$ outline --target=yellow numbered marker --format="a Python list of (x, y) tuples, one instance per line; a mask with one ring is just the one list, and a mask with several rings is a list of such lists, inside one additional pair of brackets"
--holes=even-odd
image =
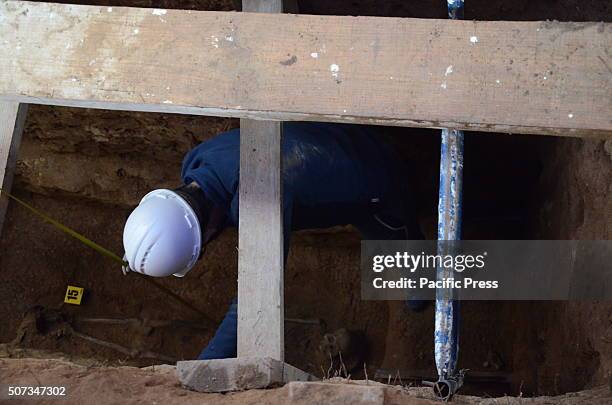
[(68, 285), (67, 289), (64, 302), (69, 304), (80, 305), (83, 296), (84, 290), (84, 288)]

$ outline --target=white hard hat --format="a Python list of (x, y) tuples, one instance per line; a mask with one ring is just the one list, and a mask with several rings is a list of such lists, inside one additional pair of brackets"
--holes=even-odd
[(193, 208), (176, 192), (165, 189), (159, 189), (150, 192), (143, 198), (138, 206), (130, 215), (124, 227), (123, 240), (125, 252), (125, 259), (129, 264), (129, 268), (123, 271), (133, 271), (155, 277), (163, 277), (171, 275), (182, 277), (191, 270), (199, 257), (201, 246), (201, 228), (196, 214)]

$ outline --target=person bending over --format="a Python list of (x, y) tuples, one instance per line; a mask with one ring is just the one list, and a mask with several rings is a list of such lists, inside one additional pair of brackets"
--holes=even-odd
[[(283, 124), (282, 152), (282, 204), (285, 262), (288, 254), (291, 231), (352, 224), (366, 240), (423, 239), (416, 220), (414, 198), (406, 178), (407, 169), (394, 154), (392, 148), (378, 137), (376, 127), (356, 125), (303, 122), (288, 122)], [(235, 128), (202, 143), (186, 154), (182, 168), (182, 185), (174, 190), (160, 189), (149, 192), (126, 220), (123, 237), (125, 259), (129, 264), (123, 271), (132, 271), (155, 277), (173, 276), (184, 277), (205, 253), (206, 246), (227, 227), (237, 227), (239, 215), (239, 192), (240, 130)], [(237, 331), (237, 304), (235, 299), (213, 338), (200, 354), (199, 359), (214, 359), (236, 357)], [(409, 306), (418, 310), (424, 306), (424, 302), (409, 302)]]

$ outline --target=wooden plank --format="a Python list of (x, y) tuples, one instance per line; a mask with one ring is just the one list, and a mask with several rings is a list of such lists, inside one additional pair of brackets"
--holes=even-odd
[[(1, 186), (3, 190), (10, 192), (12, 186), (17, 158), (20, 145), (27, 112), (27, 104), (22, 104), (11, 102), (0, 102), (0, 174)], [(0, 196), (0, 235), (1, 235), (7, 209), (8, 205), (8, 197)]]
[[(241, 118), (240, 164), (239, 227), (238, 301), (238, 357), (258, 356), (271, 358), (284, 361), (284, 246), (282, 212), (281, 157), (281, 123), (272, 121), (257, 121)], [(283, 0), (243, 0), (243, 10), (247, 12), (278, 13), (283, 12)]]
[(270, 357), (284, 362), (284, 351), (283, 254), (283, 231), (281, 201), (280, 150), (280, 122), (247, 120), (241, 120), (240, 170), (238, 290), (238, 357), (251, 356)]
[(289, 15), (100, 7), (7, 1), (0, 3), (0, 94), (17, 101), (127, 110), (156, 111), (263, 119), (329, 121), (575, 136), (612, 136), (612, 23), (508, 22), (451, 21), (370, 17)]

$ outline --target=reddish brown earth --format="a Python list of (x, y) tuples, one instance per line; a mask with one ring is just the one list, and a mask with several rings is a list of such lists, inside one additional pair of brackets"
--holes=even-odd
[[(141, 357), (146, 350), (170, 359), (193, 359), (214, 332), (236, 290), (236, 232), (230, 229), (211, 245), (204, 260), (185, 280), (165, 279), (161, 283), (204, 310), (214, 322), (202, 321), (194, 312), (137, 278), (122, 276), (116, 265), (44, 224), (12, 203), (0, 243), (0, 319), (0, 342), (10, 343), (12, 353), (20, 348), (45, 349), (119, 365), (147, 366), (165, 361)], [(19, 160), (15, 193), (119, 254), (123, 222), (131, 207), (151, 188), (172, 187), (179, 182), (182, 155), (199, 142), (238, 124), (236, 120), (163, 114), (148, 114), (31, 106)], [(470, 239), (612, 239), (612, 142), (572, 139), (469, 133), (466, 137), (464, 237)], [(361, 301), (359, 287), (359, 236), (350, 228), (298, 233), (293, 239), (286, 277), (286, 317), (323, 321), (319, 324), (289, 322), (286, 326), (286, 361), (320, 376), (330, 363), (317, 351), (322, 334), (342, 328), (364, 332), (369, 348), (365, 359), (370, 377), (380, 368), (433, 377), (433, 309), (411, 314), (394, 304)], [(462, 310), (460, 366), (476, 372), (504, 373), (509, 379), (508, 384), (465, 387), (480, 395), (559, 394), (608, 383), (612, 375), (612, 303), (508, 302), (466, 302)], [(405, 177), (415, 183), (421, 225), (429, 239), (435, 236), (439, 142), (438, 131), (417, 129), (385, 129), (412, 170)], [(468, 2), (467, 18), (516, 20), (551, 19), (586, 21), (610, 20), (612, 2), (570, 0), (497, 2), (474, 0)], [(299, 2), (305, 12), (430, 17), (444, 17), (444, 1), (407, 2), (341, 1), (316, 1)], [(79, 3), (224, 10), (232, 9), (232, 1), (160, 0), (124, 0), (118, 1), (70, 1)], [(87, 298), (81, 307), (62, 304), (68, 283), (86, 288)], [(77, 337), (72, 330), (134, 351), (130, 354)], [(137, 319), (141, 321), (115, 325), (86, 323), (83, 318)], [(44, 328), (32, 322), (35, 306), (43, 306), (51, 316)], [(155, 321), (174, 322), (160, 326)]]

